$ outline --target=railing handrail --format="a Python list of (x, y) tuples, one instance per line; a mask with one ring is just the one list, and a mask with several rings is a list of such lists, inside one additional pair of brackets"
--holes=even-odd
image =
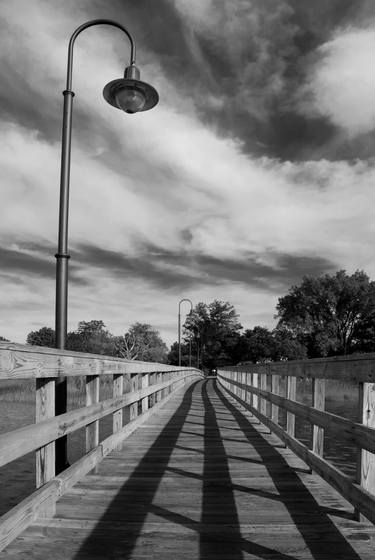
[(366, 354), (356, 354), (323, 358), (316, 358), (304, 360), (290, 360), (276, 362), (260, 363), (252, 363), (240, 365), (219, 367), (221, 371), (230, 371), (254, 373), (273, 375), (278, 375), (312, 379), (333, 379), (345, 381), (368, 382), (375, 382), (375, 353), (368, 353)]
[[(309, 466), (344, 496), (355, 507), (358, 517), (361, 512), (375, 524), (375, 383), (365, 381), (364, 370), (358, 366), (364, 364), (375, 367), (374, 353), (359, 360), (353, 357), (349, 361), (347, 357), (322, 359), (311, 361), (285, 362), (222, 367), (217, 372), (219, 384), (233, 397), (253, 414), (272, 431)], [(337, 366), (351, 364), (354, 369), (352, 376), (343, 378), (358, 381), (358, 422), (325, 411), (325, 379), (340, 379), (336, 372), (332, 377), (331, 363)], [(353, 480), (323, 457), (324, 429), (330, 430), (335, 436), (355, 445), (358, 450), (357, 454), (356, 479)], [(312, 377), (312, 407), (296, 400), (297, 376), (303, 380)], [(309, 421), (312, 428), (311, 448), (295, 438), (295, 421), (296, 417)], [(279, 422), (279, 408), (286, 411), (286, 429), (282, 427)], [(310, 367), (310, 375), (300, 375), (302, 369), (296, 368), (296, 364)], [(280, 394), (280, 380), (284, 375), (286, 379), (285, 396)], [(327, 373), (324, 377), (323, 364), (328, 364)], [(267, 402), (271, 405), (268, 411)], [(316, 371), (316, 363), (320, 369)]]
[(171, 372), (191, 370), (196, 368), (180, 367), (161, 363), (132, 360), (103, 355), (56, 349), (43, 346), (25, 345), (13, 343), (0, 342), (0, 380), (11, 379), (23, 379), (50, 378), (91, 375), (102, 375), (146, 373)]
[[(0, 467), (36, 450), (36, 466), (37, 490), (0, 518), (0, 551), (17, 536), (38, 516), (53, 516), (56, 501), (101, 460), (172, 396), (174, 392), (186, 383), (191, 384), (202, 372), (194, 368), (173, 366), (165, 364), (127, 360), (119, 358), (34, 346), (0, 342), (0, 380), (36, 379), (36, 423), (0, 435)], [(55, 416), (54, 411), (54, 392), (56, 380), (59, 376), (66, 377), (84, 377), (86, 381), (86, 406)], [(86, 455), (55, 477), (54, 445), (57, 439), (86, 426)], [(112, 398), (99, 401), (99, 377), (112, 375)], [(113, 434), (99, 442), (99, 420), (110, 414), (113, 418)], [(123, 426), (123, 409), (129, 407), (130, 421)], [(124, 388), (124, 379), (129, 382)]]

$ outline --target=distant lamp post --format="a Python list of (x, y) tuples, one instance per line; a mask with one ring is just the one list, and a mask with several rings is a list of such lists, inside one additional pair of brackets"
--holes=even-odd
[[(70, 257), (68, 253), (68, 223), (71, 141), (73, 98), (75, 94), (72, 90), (73, 49), (76, 38), (86, 28), (101, 24), (117, 27), (125, 33), (130, 42), (130, 64), (125, 69), (124, 77), (110, 82), (104, 87), (103, 94), (106, 101), (113, 106), (131, 114), (136, 112), (149, 110), (157, 104), (159, 99), (158, 94), (154, 88), (148, 84), (139, 80), (140, 74), (138, 69), (135, 65), (136, 51), (134, 40), (126, 28), (115, 21), (104, 19), (97, 19), (86, 22), (76, 29), (70, 38), (68, 50), (66, 88), (63, 94), (64, 98), (62, 134), (59, 219), (58, 242), (56, 276), (56, 304), (55, 317), (56, 347), (63, 350), (66, 344), (67, 328), (68, 261)], [(66, 378), (61, 378), (56, 382), (55, 413), (56, 415), (66, 412), (67, 396)], [(59, 439), (56, 445), (56, 473), (61, 472), (67, 465), (67, 458), (66, 437)]]
[(200, 332), (198, 326), (197, 328), (197, 359), (197, 369), (199, 369), (199, 352), (200, 336)]
[[(181, 366), (181, 303), (186, 302), (190, 303), (190, 311), (191, 313), (193, 309), (193, 305), (190, 299), (186, 298), (184, 298), (180, 300), (178, 308), (178, 344), (179, 356), (178, 365)], [(191, 367), (191, 337), (189, 340), (189, 367)]]

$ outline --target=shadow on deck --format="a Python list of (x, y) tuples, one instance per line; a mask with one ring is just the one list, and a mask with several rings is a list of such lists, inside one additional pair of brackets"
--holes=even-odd
[(308, 473), (303, 464), (289, 451), (281, 448), (279, 441), (252, 417), (242, 411), (219, 390), (214, 379), (195, 382), (186, 392), (176, 409), (176, 400), (167, 404), (158, 414), (126, 441), (122, 450), (114, 452), (102, 462), (97, 473), (88, 476), (59, 502), (55, 520), (43, 520), (31, 527), (5, 551), (5, 558), (72, 558), (79, 560), (159, 558), (225, 560), (248, 558), (291, 560), (299, 558), (356, 560), (373, 557), (373, 527), (369, 525), (352, 521), (346, 502), (317, 477)]

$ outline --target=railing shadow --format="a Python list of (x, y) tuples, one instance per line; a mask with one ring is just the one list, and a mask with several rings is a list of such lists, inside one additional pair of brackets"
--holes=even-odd
[[(328, 558), (330, 554), (334, 554), (333, 558), (345, 558), (345, 560), (360, 560), (359, 556), (328, 516), (325, 508), (320, 506), (293, 469), (282, 456), (251, 424), (243, 413), (235, 406), (229, 400), (218, 388), (215, 381), (215, 392), (225, 407), (232, 413), (243, 433), (262, 459), (267, 470), (279, 494), (279, 499), (283, 502), (289, 513), (291, 518), (307, 546), (309, 551), (314, 559), (321, 559), (323, 554)], [(321, 526), (322, 530), (318, 539), (311, 529), (312, 524)], [(298, 494), (298, 499), (290, 495), (290, 488), (293, 488), (293, 494)], [(250, 547), (246, 552), (252, 552), (251, 542)], [(275, 558), (280, 558), (276, 554)]]
[[(152, 508), (152, 503), (169, 461), (174, 448), (192, 404), (192, 396), (195, 386), (200, 381), (196, 381), (187, 390), (179, 406), (149, 449), (111, 503), (94, 529), (81, 546), (75, 556), (75, 560), (83, 560), (91, 557), (110, 558), (119, 558), (126, 560), (130, 558), (145, 521), (146, 517)], [(143, 488), (141, 504), (137, 504), (137, 489), (139, 489), (139, 477), (144, 477), (145, 473), (151, 473), (147, 486)], [(124, 539), (124, 529), (128, 525), (129, 529)]]
[[(118, 558), (130, 560), (148, 515), (156, 515), (168, 522), (188, 529), (197, 535), (192, 539), (200, 545), (196, 555), (202, 560), (216, 560), (220, 558), (242, 559), (245, 554), (264, 559), (295, 560), (295, 556), (280, 551), (265, 539), (265, 543), (256, 543), (242, 536), (234, 491), (246, 493), (250, 501), (252, 494), (284, 503), (312, 558), (328, 557), (334, 550), (334, 557), (342, 557), (346, 560), (360, 560), (357, 554), (329, 518), (324, 507), (320, 507), (293, 469), (271, 444), (253, 427), (244, 414), (229, 401), (216, 386), (216, 381), (206, 380), (194, 384), (188, 388), (181, 403), (110, 504), (92, 532), (83, 543), (75, 556), (76, 560), (91, 558)], [(224, 411), (229, 413), (263, 462), (278, 493), (274, 494), (240, 485), (231, 480), (230, 465), (231, 455), (226, 452), (225, 446), (226, 438), (222, 438), (220, 422)], [(156, 494), (164, 475), (170, 473), (186, 477), (186, 488), (189, 488), (189, 478), (202, 481), (202, 497), (197, 495), (201, 508), (200, 520), (196, 521), (186, 514), (182, 506), (179, 513), (159, 505)], [(202, 401), (202, 431), (194, 433), (198, 437), (196, 446), (190, 442), (189, 446), (192, 452), (197, 452), (198, 465), (203, 463), (203, 473), (189, 472), (169, 464), (174, 450), (185, 445), (176, 442), (184, 433), (183, 427), (192, 409), (193, 394), (197, 397), (199, 390)], [(322, 529), (322, 534), (317, 538), (316, 530), (311, 530), (311, 523)], [(167, 535), (167, 540), (174, 539), (173, 535)]]
[[(216, 413), (207, 391), (207, 380), (202, 385), (202, 398), (204, 410), (204, 454), (202, 507), (200, 533), (200, 559), (215, 560), (219, 557), (226, 556), (232, 560), (239, 560), (243, 558), (238, 515), (230, 476), (228, 459), (216, 417)], [(225, 520), (225, 526), (231, 528), (223, 533), (223, 516)]]

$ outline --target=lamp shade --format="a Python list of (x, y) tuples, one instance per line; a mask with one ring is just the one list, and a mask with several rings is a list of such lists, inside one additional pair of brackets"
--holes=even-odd
[(128, 113), (134, 113), (151, 109), (158, 103), (159, 99), (157, 91), (150, 85), (137, 79), (130, 79), (125, 77), (120, 79), (114, 80), (110, 82), (104, 87), (103, 94), (106, 101), (113, 106), (122, 110)]

